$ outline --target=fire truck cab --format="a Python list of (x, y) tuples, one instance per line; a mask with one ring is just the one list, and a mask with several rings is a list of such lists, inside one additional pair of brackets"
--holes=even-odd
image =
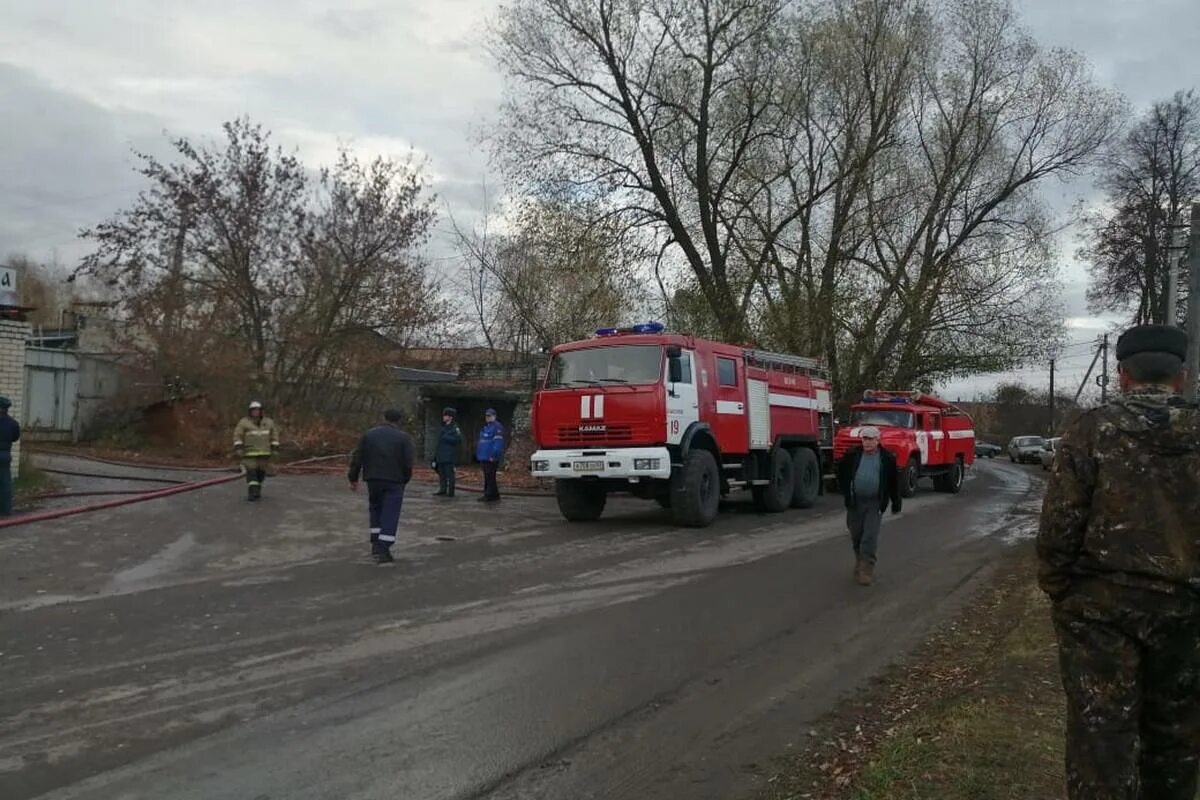
[(859, 444), (861, 427), (871, 425), (880, 430), (880, 445), (895, 456), (901, 472), (900, 489), (904, 497), (911, 497), (922, 477), (932, 477), (936, 490), (955, 494), (961, 490), (967, 467), (973, 464), (975, 456), (973, 423), (970, 416), (955, 406), (934, 396), (916, 391), (890, 391), (870, 390), (864, 393), (862, 401), (851, 406), (849, 425), (839, 428), (834, 442), (834, 458), (837, 462), (853, 447)]
[(538, 449), (530, 456), (533, 476), (554, 479), (558, 504), (566, 520), (589, 521), (601, 516), (609, 493), (630, 493), (670, 509), (677, 524), (703, 528), (715, 518), (721, 497), (736, 488), (749, 488), (760, 509), (773, 512), (812, 505), (821, 489), (821, 476), (832, 464), (833, 422), (829, 380), (822, 366), (815, 359), (765, 352), (665, 331), (659, 323), (598, 330), (596, 338), (555, 346), (543, 385), (534, 397), (533, 430)]

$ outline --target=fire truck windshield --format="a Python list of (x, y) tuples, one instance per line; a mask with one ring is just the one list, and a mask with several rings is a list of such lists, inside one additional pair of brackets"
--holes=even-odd
[(853, 409), (851, 417), (851, 424), (858, 426), (871, 425), (888, 427), (911, 428), (913, 424), (913, 414), (907, 411), (884, 409)]
[(612, 345), (557, 353), (551, 363), (546, 383), (546, 388), (561, 388), (575, 386), (615, 384), (651, 384), (659, 382), (662, 371), (662, 347), (657, 345)]

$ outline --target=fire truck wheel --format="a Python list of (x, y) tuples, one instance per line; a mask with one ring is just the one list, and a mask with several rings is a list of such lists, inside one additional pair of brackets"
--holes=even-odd
[(753, 487), (752, 492), (756, 505), (762, 510), (772, 513), (782, 512), (790, 506), (794, 493), (795, 482), (793, 461), (788, 451), (780, 447), (775, 447), (769, 453), (769, 476), (771, 484)]
[(577, 522), (594, 521), (600, 517), (606, 504), (606, 492), (603, 486), (587, 483), (581, 480), (566, 479), (555, 481), (556, 498), (560, 511), (566, 520)]
[(707, 450), (695, 449), (690, 451), (682, 467), (674, 472), (671, 479), (671, 508), (674, 520), (677, 524), (689, 527), (706, 527), (714, 520), (718, 512), (721, 492), (720, 475), (715, 457)]
[(916, 492), (920, 474), (919, 459), (915, 456), (911, 456), (905, 468), (900, 477), (900, 493), (903, 498), (908, 498), (913, 496)]
[(791, 451), (793, 464), (794, 482), (794, 490), (791, 502), (792, 508), (809, 508), (815, 504), (820, 489), (821, 473), (819, 461), (816, 454), (810, 448), (802, 447)]
[(961, 490), (963, 483), (965, 470), (962, 458), (958, 457), (950, 468), (944, 474), (938, 475), (935, 479), (935, 487), (938, 491), (955, 494)]

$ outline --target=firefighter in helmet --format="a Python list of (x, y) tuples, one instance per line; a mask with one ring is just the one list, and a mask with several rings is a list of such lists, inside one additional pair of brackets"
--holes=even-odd
[(258, 500), (261, 496), (262, 485), (265, 480), (271, 457), (279, 447), (279, 434), (274, 422), (265, 415), (262, 402), (254, 401), (249, 404), (247, 415), (238, 422), (234, 434), (234, 449), (241, 461), (245, 472), (249, 501)]

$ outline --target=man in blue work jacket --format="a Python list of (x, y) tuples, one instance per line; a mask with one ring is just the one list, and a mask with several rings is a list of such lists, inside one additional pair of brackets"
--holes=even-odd
[(498, 502), (500, 498), (497, 482), (497, 472), (504, 450), (504, 428), (497, 420), (496, 410), (488, 408), (485, 413), (486, 422), (480, 431), (476, 449), (476, 458), (482, 465), (484, 480), (483, 492), (479, 500), (483, 502)]
[(12, 445), (20, 439), (21, 432), (19, 424), (10, 415), (11, 401), (6, 397), (0, 396), (0, 516), (8, 516), (12, 513), (13, 494), (11, 468), (12, 452)]

